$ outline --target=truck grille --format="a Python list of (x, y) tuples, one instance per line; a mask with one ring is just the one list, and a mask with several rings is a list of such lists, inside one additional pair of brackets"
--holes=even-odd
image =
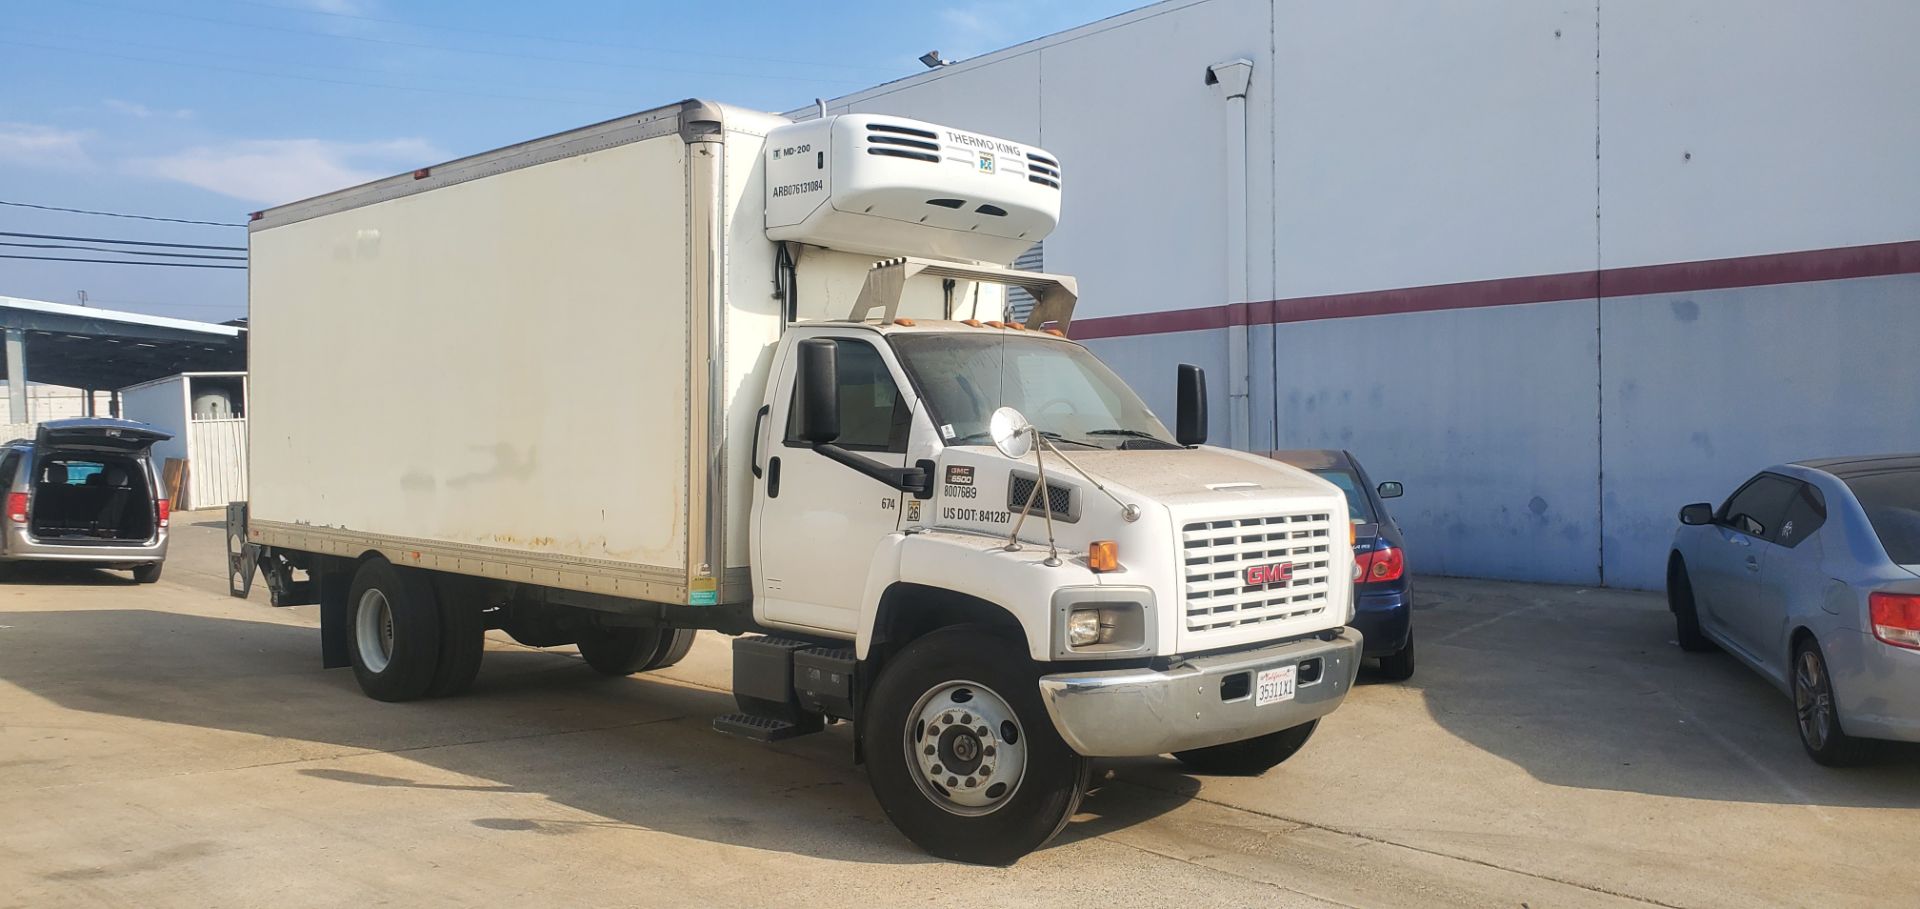
[[(1331, 520), (1327, 512), (1195, 522), (1184, 526), (1182, 534), (1186, 631), (1201, 632), (1315, 616), (1327, 609), (1330, 587)], [(1248, 569), (1264, 570), (1282, 564), (1290, 564), (1290, 577), (1254, 585), (1247, 584)]]

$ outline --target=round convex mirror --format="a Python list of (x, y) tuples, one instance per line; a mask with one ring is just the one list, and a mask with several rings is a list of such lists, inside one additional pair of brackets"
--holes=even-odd
[(991, 415), (988, 430), (995, 446), (1006, 458), (1021, 460), (1032, 448), (1031, 424), (1019, 411), (1011, 407), (1002, 406)]

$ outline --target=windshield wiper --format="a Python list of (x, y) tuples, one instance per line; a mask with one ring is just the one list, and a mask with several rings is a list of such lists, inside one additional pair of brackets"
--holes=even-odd
[(1090, 430), (1085, 435), (1115, 435), (1142, 438), (1159, 439), (1159, 437), (1149, 432), (1134, 429), (1116, 428)]

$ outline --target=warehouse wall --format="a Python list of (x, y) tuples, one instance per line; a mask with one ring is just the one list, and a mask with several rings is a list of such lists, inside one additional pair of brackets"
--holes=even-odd
[[(1040, 143), (1064, 164), (1063, 226), (1046, 242), (1047, 269), (1080, 275), (1084, 294), (1075, 330), (1163, 413), (1171, 413), (1174, 363), (1208, 367), (1216, 441), (1225, 439), (1229, 325), (1249, 326), (1251, 447), (1346, 447), (1409, 493), (1394, 504), (1419, 571), (1575, 583), (1656, 587), (1679, 504), (1722, 498), (1749, 473), (1786, 458), (1920, 448), (1920, 360), (1897, 350), (1920, 333), (1920, 118), (1907, 114), (1920, 63), (1903, 45), (1920, 27), (1920, 4), (1875, 0), (1836, 5), (1800, 0), (1413, 3), (1384, 0), (1174, 0), (830, 102), (830, 107), (922, 117)], [(1248, 300), (1226, 299), (1225, 103), (1202, 79), (1206, 65), (1237, 57), (1256, 65), (1248, 106)]]

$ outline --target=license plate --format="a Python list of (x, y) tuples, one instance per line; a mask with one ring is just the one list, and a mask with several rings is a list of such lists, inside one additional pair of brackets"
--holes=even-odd
[(1296, 691), (1297, 666), (1291, 665), (1259, 671), (1257, 676), (1255, 697), (1256, 707), (1271, 703), (1288, 701), (1294, 698)]

